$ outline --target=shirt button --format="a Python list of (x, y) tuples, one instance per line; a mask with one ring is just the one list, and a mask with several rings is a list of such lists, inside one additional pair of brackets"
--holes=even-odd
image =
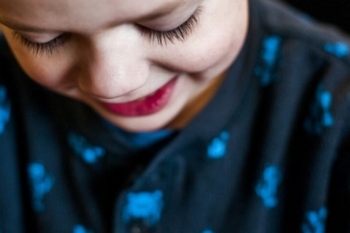
[(141, 230), (140, 226), (132, 226), (131, 229), (130, 233), (142, 233), (142, 228)]
[(147, 227), (144, 223), (135, 223), (137, 224), (133, 224), (130, 228), (130, 233), (151, 233), (151, 228)]

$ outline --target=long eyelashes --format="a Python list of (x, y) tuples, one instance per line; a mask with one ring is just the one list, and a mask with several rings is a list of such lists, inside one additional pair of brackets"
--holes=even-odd
[[(159, 31), (148, 28), (143, 26), (139, 26), (141, 32), (141, 36), (145, 36), (149, 38), (151, 42), (156, 42), (161, 45), (166, 45), (168, 41), (173, 43), (177, 40), (182, 42), (186, 40), (196, 27), (198, 23), (198, 18), (203, 8), (199, 7), (189, 19), (182, 24), (176, 28), (168, 31)], [(65, 45), (70, 35), (69, 33), (64, 33), (50, 41), (43, 43), (39, 43), (33, 42), (27, 39), (19, 33), (17, 31), (13, 31), (13, 37), (18, 40), (31, 52), (35, 55), (40, 55), (45, 53), (49, 55), (54, 54), (58, 50)]]
[(59, 36), (52, 40), (45, 43), (38, 43), (32, 42), (27, 39), (17, 32), (13, 30), (13, 37), (17, 39), (31, 52), (35, 55), (46, 53), (50, 55), (57, 51), (60, 47), (64, 46), (65, 43), (68, 38), (69, 34), (63, 34)]
[(186, 21), (182, 24), (176, 28), (168, 31), (159, 31), (150, 29), (146, 27), (141, 26), (141, 35), (143, 36), (147, 36), (151, 41), (155, 41), (161, 45), (165, 44), (166, 46), (167, 41), (169, 41), (173, 44), (175, 40), (181, 41), (181, 42), (185, 41), (190, 34), (191, 34), (198, 23), (198, 19), (199, 15), (201, 12), (201, 8), (198, 8), (192, 16)]

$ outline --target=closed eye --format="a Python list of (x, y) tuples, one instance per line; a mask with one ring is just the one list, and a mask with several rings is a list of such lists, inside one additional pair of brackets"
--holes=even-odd
[[(198, 24), (198, 18), (203, 9), (200, 6), (191, 16), (191, 17), (182, 24), (176, 28), (171, 30), (165, 31), (159, 31), (148, 28), (140, 25), (141, 35), (149, 38), (152, 42), (155, 41), (159, 44), (162, 45), (166, 44), (169, 40), (172, 44), (177, 40), (182, 42), (186, 40), (190, 35)], [(54, 53), (65, 44), (69, 37), (69, 34), (65, 33), (47, 42), (43, 43), (32, 42), (18, 32), (13, 30), (13, 37), (18, 40), (31, 52), (35, 55), (40, 55), (44, 53), (51, 55)]]
[(199, 7), (191, 16), (189, 19), (182, 24), (176, 28), (168, 31), (159, 31), (155, 30), (142, 26), (140, 26), (141, 31), (141, 35), (144, 36), (148, 37), (152, 42), (155, 41), (159, 44), (161, 45), (166, 44), (169, 40), (172, 44), (173, 43), (177, 40), (183, 42), (188, 38), (198, 24), (198, 20), (199, 16), (202, 11), (202, 7)]
[(13, 37), (17, 39), (30, 51), (36, 55), (38, 55), (44, 53), (51, 55), (64, 45), (68, 38), (68, 34), (62, 34), (59, 36), (47, 42), (43, 43), (32, 42), (16, 31), (13, 31)]

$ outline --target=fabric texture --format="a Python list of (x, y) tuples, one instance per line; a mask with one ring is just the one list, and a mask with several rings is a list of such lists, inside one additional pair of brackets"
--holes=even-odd
[(31, 81), (21, 70), (2, 39), (0, 45), (0, 233), (36, 232), (41, 233), (99, 233), (103, 232), (126, 233), (273, 233), (290, 232), (297, 233), (350, 232), (350, 139), (349, 134), (350, 68), (349, 39), (334, 29), (320, 25), (301, 14), (274, 1), (251, 0), (249, 32), (244, 46), (238, 58), (230, 68), (219, 90), (205, 108), (181, 131), (163, 131), (150, 134), (128, 134), (109, 125), (85, 105), (50, 92)]

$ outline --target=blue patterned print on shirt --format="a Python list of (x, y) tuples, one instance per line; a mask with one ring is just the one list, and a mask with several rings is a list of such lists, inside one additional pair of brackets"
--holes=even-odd
[(310, 211), (306, 213), (306, 220), (304, 224), (302, 225), (302, 229), (303, 233), (324, 233), (325, 231), (325, 223), (327, 216), (327, 210), (325, 207), (321, 207), (318, 211)]
[(326, 43), (324, 46), (324, 50), (329, 53), (334, 55), (339, 58), (341, 58), (349, 55), (349, 45), (343, 42), (337, 42), (335, 43)]
[(311, 107), (311, 113), (310, 117), (306, 119), (305, 124), (305, 129), (310, 133), (317, 134), (321, 134), (324, 129), (329, 127), (333, 125), (334, 122), (333, 115), (331, 112), (332, 99), (332, 95), (329, 91), (325, 90), (322, 84), (318, 86), (316, 93), (315, 101)]
[(95, 146), (88, 143), (86, 139), (82, 136), (75, 133), (70, 133), (68, 136), (68, 141), (71, 146), (77, 155), (81, 156), (82, 159), (87, 163), (92, 164), (94, 163), (105, 154), (105, 149), (99, 146)]
[(273, 82), (276, 79), (277, 75), (274, 71), (277, 62), (280, 56), (281, 38), (277, 36), (270, 36), (266, 38), (265, 38), (263, 42), (262, 49), (260, 56), (261, 60), (260, 65), (257, 66), (254, 71), (256, 75), (260, 78), (260, 84), (263, 86), (267, 86)]
[(78, 224), (80, 225), (75, 225), (73, 229), (73, 233), (91, 233), (93, 232), (87, 229), (87, 228), (82, 225)]
[(159, 220), (161, 216), (161, 212), (163, 207), (163, 194), (161, 190), (157, 190), (153, 192), (149, 192), (131, 193), (127, 194), (127, 204), (123, 210), (123, 221), (127, 222), (134, 219), (141, 219), (145, 221), (149, 226), (154, 226)]
[(207, 152), (207, 154), (209, 158), (215, 159), (223, 157), (226, 153), (228, 140), (229, 140), (229, 134), (227, 131), (223, 131), (219, 136), (213, 139), (208, 147)]
[(10, 119), (11, 105), (9, 100), (7, 97), (7, 91), (5, 87), (4, 86), (0, 86), (0, 134), (4, 132), (6, 124)]
[(51, 191), (52, 188), (54, 183), (54, 179), (51, 175), (47, 174), (47, 173), (43, 164), (36, 162), (29, 164), (28, 169), (29, 180), (30, 182), (32, 193), (32, 205), (34, 210), (38, 212), (40, 212), (44, 210), (44, 196)]
[(281, 183), (282, 177), (282, 173), (280, 169), (276, 166), (267, 166), (264, 171), (261, 179), (255, 188), (255, 191), (257, 195), (261, 198), (264, 204), (267, 208), (271, 208), (276, 206), (278, 203), (277, 193), (279, 184)]

